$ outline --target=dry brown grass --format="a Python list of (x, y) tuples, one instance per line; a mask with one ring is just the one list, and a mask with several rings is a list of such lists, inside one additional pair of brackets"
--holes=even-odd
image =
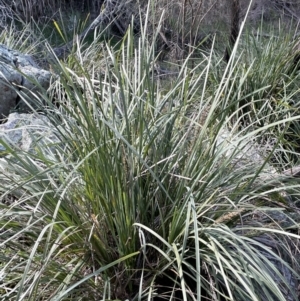
[(90, 11), (99, 12), (102, 4), (105, 1), (101, 0), (86, 0), (82, 1), (70, 0), (17, 0), (13, 1), (9, 0), (1, 0), (0, 5), (7, 8), (7, 10), (13, 10), (17, 16), (26, 21), (28, 21), (32, 18), (36, 20), (42, 17), (49, 16), (60, 10), (75, 11)]
[[(231, 10), (231, 4), (235, 0), (163, 0), (150, 2), (151, 13), (149, 19), (150, 26), (147, 24), (150, 36), (157, 31), (157, 26), (161, 25), (157, 41), (157, 53), (160, 53), (162, 60), (180, 60), (191, 54), (200, 45), (205, 46), (202, 41), (209, 41), (206, 37), (221, 33), (224, 36), (230, 36), (230, 29), (233, 17)], [(0, 8), (3, 16), (11, 15), (13, 11), (20, 18), (27, 22), (32, 19), (38, 20), (42, 23), (44, 19), (51, 20), (56, 13), (60, 11), (68, 15), (74, 13), (89, 12), (91, 21), (99, 15), (101, 11), (105, 10), (106, 19), (105, 23), (112, 22), (115, 18), (115, 28), (121, 28), (120, 35), (124, 35), (128, 26), (131, 22), (132, 15), (135, 15), (135, 23), (139, 23), (140, 14), (146, 15), (148, 1), (142, 0), (86, 0), (82, 1), (72, 0), (0, 0)], [(262, 0), (253, 0), (251, 9), (249, 15), (249, 20), (260, 20), (264, 11), (267, 16), (272, 13), (272, 10), (296, 18), (299, 8), (299, 1), (292, 0), (283, 2), (282, 1)], [(239, 0), (241, 7), (241, 11), (240, 22), (242, 19), (251, 0)], [(227, 37), (221, 41), (225, 52)], [(103, 24), (105, 29), (108, 24)], [(210, 46), (209, 42), (206, 46)]]

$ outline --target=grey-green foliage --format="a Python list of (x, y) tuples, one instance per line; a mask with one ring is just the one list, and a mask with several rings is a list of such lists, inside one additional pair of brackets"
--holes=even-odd
[[(270, 30), (270, 34), (266, 36), (261, 33), (263, 27), (260, 27), (256, 33), (245, 33), (236, 50), (235, 56), (238, 60), (232, 60), (231, 63), (234, 67), (234, 72), (228, 82), (228, 85), (224, 85), (222, 97), (226, 97), (223, 103), (227, 104), (225, 114), (231, 114), (232, 119), (232, 123), (237, 122), (245, 128), (251, 127), (253, 129), (263, 128), (267, 124), (271, 124), (279, 120), (299, 115), (299, 66), (297, 66), (295, 46), (298, 42), (293, 40), (293, 35), (286, 28), (278, 31)], [(286, 164), (298, 164), (297, 153), (299, 150), (299, 127), (297, 117), (295, 121), (289, 121), (279, 124), (264, 131), (260, 139), (266, 143), (272, 142), (273, 144), (277, 141), (279, 144), (274, 154), (277, 158), (275, 161), (282, 159), (286, 160)], [(219, 71), (223, 69), (219, 67), (213, 69), (211, 80), (218, 86), (223, 74)], [(277, 139), (278, 135), (282, 138)]]
[[(296, 278), (298, 267), (289, 244), (299, 237), (290, 230), (298, 227), (290, 213), (294, 209), (287, 198), (288, 193), (299, 196), (299, 185), (293, 178), (280, 176), (272, 167), (269, 158), (283, 139), (276, 127), (298, 120), (298, 115), (280, 115), (275, 121), (271, 118), (277, 111), (270, 107), (266, 114), (258, 118), (262, 126), (258, 128), (256, 119), (241, 131), (237, 123), (232, 123), (232, 116), (239, 116), (241, 108), (235, 105), (244, 91), (239, 75), (242, 57), (228, 66), (213, 88), (210, 81), (213, 65), (213, 51), (191, 71), (188, 58), (184, 61), (177, 76), (168, 82), (157, 77), (153, 71), (155, 61), (153, 44), (149, 44), (142, 27), (142, 36), (136, 40), (128, 30), (119, 51), (97, 40), (86, 48), (79, 47), (65, 62), (56, 61), (52, 68), (60, 76), (55, 78), (49, 92), (48, 108), (44, 110), (52, 124), (56, 139), (46, 152), (28, 153), (7, 148), (9, 155), (0, 161), (5, 171), (0, 174), (1, 203), (0, 214), (1, 235), (0, 240), (0, 300), (152, 300), (158, 294), (172, 300), (177, 297), (183, 300), (202, 300), (205, 296), (213, 300), (222, 300), (222, 296), (230, 300), (285, 300), (285, 291), (296, 301), (294, 289), (273, 263), (276, 259)], [(261, 141), (266, 131), (272, 131), (275, 141), (269, 149)], [(280, 210), (289, 224), (283, 224), (269, 211)], [(247, 155), (249, 145), (258, 150), (258, 160)], [(248, 66), (242, 78), (246, 84), (252, 66)], [(276, 166), (284, 167), (283, 160), (276, 160)], [(50, 104), (53, 96), (60, 107)], [(248, 92), (250, 98), (259, 92), (254, 90)], [(274, 248), (270, 248), (264, 241), (265, 236)]]

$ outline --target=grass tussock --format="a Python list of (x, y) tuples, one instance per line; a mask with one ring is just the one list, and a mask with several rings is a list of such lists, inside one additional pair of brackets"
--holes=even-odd
[(24, 152), (4, 142), (7, 150), (0, 162), (0, 188), (1, 192), (0, 219), (0, 300), (271, 300), (298, 300), (293, 281), (299, 278), (298, 253), (298, 202), (300, 191), (299, 182), (290, 174), (280, 172), (297, 164), (289, 155), (298, 156), (299, 145), (291, 137), (291, 130), (297, 135), (299, 118), (296, 101), (298, 72), (290, 69), (291, 63), (278, 45), (283, 45), (279, 39), (269, 39), (266, 49), (257, 37), (248, 35), (247, 55), (241, 48), (235, 47), (230, 63), (224, 67), (217, 52), (214, 48), (197, 63), (187, 56), (175, 76), (157, 76), (156, 69), (155, 41), (148, 41), (144, 28), (138, 39), (129, 28), (121, 44), (116, 48), (96, 38), (89, 46), (79, 44), (65, 61), (52, 60), (53, 81), (49, 90), (35, 99), (47, 105), (40, 109), (49, 119), (55, 139), (46, 145), (36, 147), (34, 151)]

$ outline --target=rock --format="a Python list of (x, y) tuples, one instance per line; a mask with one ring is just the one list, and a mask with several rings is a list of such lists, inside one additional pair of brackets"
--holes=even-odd
[(0, 95), (0, 118), (7, 117), (11, 111), (17, 107), (22, 112), (29, 112), (38, 108), (39, 108), (37, 97), (42, 90), (48, 88), (50, 84), (51, 74), (50, 72), (39, 68), (32, 57), (30, 56), (8, 48), (4, 45), (0, 43), (0, 91), (3, 91)]
[(10, 114), (6, 123), (0, 125), (0, 154), (6, 150), (6, 145), (1, 144), (1, 140), (8, 145), (13, 148), (20, 149), (27, 152), (27, 151), (34, 152), (36, 148), (41, 149), (45, 152), (49, 151), (49, 144), (54, 144), (52, 143), (58, 142), (58, 138), (55, 136), (53, 127), (46, 116), (37, 114), (25, 114), (14, 113)]
[[(288, 244), (288, 246), (282, 247), (278, 243), (274, 243), (275, 240), (272, 234), (264, 234), (254, 238), (261, 246), (257, 246), (258, 251), (265, 256), (279, 273), (280, 275), (276, 274), (273, 270), (269, 270), (269, 274), (276, 284), (282, 293), (286, 301), (294, 301), (299, 300), (298, 291), (299, 282), (298, 278), (299, 268), (297, 265), (297, 262), (299, 262), (300, 256), (297, 246), (297, 240), (292, 243), (287, 240), (289, 239), (283, 240), (285, 244)], [(293, 254), (293, 259), (296, 263), (293, 263), (291, 258), (291, 254)], [(278, 300), (274, 294), (274, 300)]]
[[(44, 172), (46, 167), (44, 162), (60, 162), (58, 158), (61, 158), (61, 146), (60, 141), (55, 133), (56, 129), (50, 122), (47, 116), (41, 115), (36, 113), (28, 114), (11, 113), (8, 118), (6, 124), (0, 124), (0, 180), (3, 188), (5, 186), (5, 191), (0, 191), (0, 202), (9, 206), (15, 203), (24, 195), (24, 190), (22, 187), (18, 188), (11, 188), (17, 183), (22, 183), (24, 175), (30, 174), (25, 166), (29, 163), (32, 172)], [(12, 154), (7, 148), (17, 151), (18, 155)], [(47, 158), (44, 160), (38, 160), (42, 157)], [(21, 208), (27, 205), (24, 202)], [(12, 193), (9, 192), (10, 189), (14, 189)], [(36, 160), (34, 155), (37, 155)]]
[(224, 158), (231, 158), (231, 161), (235, 168), (239, 168), (243, 169), (246, 165), (250, 165), (254, 167), (260, 168), (264, 163), (264, 167), (260, 174), (261, 175), (267, 174), (271, 176), (277, 173), (275, 169), (269, 164), (265, 164), (266, 157), (272, 146), (258, 144), (255, 136), (248, 135), (247, 139), (246, 137), (247, 133), (238, 134), (236, 131), (231, 131), (226, 128), (222, 128), (219, 132), (217, 136), (216, 143), (216, 151), (220, 153)]

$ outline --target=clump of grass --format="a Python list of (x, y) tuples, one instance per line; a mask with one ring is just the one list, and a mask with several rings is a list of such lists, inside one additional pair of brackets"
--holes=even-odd
[[(261, 28), (254, 34), (250, 33), (246, 33), (233, 54), (231, 62), (234, 72), (229, 75), (230, 79), (222, 88), (224, 92), (221, 97), (226, 97), (224, 103), (228, 104), (226, 114), (231, 114), (233, 124), (237, 122), (242, 127), (262, 128), (266, 124), (271, 124), (283, 119), (299, 115), (299, 104), (297, 100), (299, 92), (299, 74), (295, 60), (295, 45), (296, 41), (293, 42), (292, 34), (283, 30), (275, 33), (270, 29), (270, 35), (266, 36), (261, 33)], [(296, 121), (281, 123), (276, 126), (270, 128), (261, 135), (261, 139), (265, 139), (265, 142), (273, 144), (279, 143), (274, 154), (276, 158), (274, 162), (284, 158), (286, 165), (298, 163), (297, 154), (299, 150), (299, 127), (296, 117)], [(213, 68), (212, 81), (219, 88), (219, 81), (225, 78), (220, 71), (222, 67)], [(212, 89), (216, 89), (213, 83)], [(218, 66), (223, 63), (218, 62)], [(277, 139), (280, 135), (281, 139)]]
[[(297, 229), (297, 223), (288, 212), (294, 210), (290, 205), (288, 196), (299, 197), (300, 185), (291, 178), (274, 173), (270, 165), (268, 152), (260, 142), (265, 130), (273, 130), (277, 142), (272, 146), (274, 151), (282, 139), (275, 127), (300, 119), (297, 115), (280, 115), (276, 122), (269, 118), (276, 110), (265, 116), (259, 115), (260, 128), (256, 127), (256, 119), (240, 132), (238, 124), (232, 127), (232, 115), (244, 114), (241, 106), (236, 106), (237, 98), (229, 98), (233, 93), (243, 101), (244, 88), (239, 83), (239, 66), (230, 64), (213, 93), (208, 82), (213, 68), (213, 51), (191, 71), (188, 57), (167, 91), (163, 90), (153, 71), (155, 60), (155, 44), (148, 42), (144, 28), (137, 41), (130, 29), (118, 50), (104, 43), (93, 43), (83, 50), (80, 44), (66, 62), (56, 61), (53, 67), (58, 77), (53, 78), (53, 84), (41, 103), (48, 102), (48, 108), (43, 111), (49, 117), (56, 140), (34, 152), (22, 152), (6, 144), (8, 155), (1, 162), (0, 187), (3, 199), (13, 196), (14, 202), (1, 205), (0, 300), (109, 300), (113, 299), (146, 300), (191, 300), (205, 298), (214, 300), (285, 300), (285, 289), (295, 301), (296, 293), (275, 263), (279, 262), (292, 275), (297, 275), (298, 265), (292, 266), (294, 255), (282, 241), (292, 243), (299, 236), (288, 229)], [(288, 225), (281, 224), (273, 210), (281, 212)], [(242, 79), (246, 84), (250, 66)], [(59, 103), (59, 107), (52, 105), (52, 96)], [(266, 244), (266, 237), (273, 247)]]

